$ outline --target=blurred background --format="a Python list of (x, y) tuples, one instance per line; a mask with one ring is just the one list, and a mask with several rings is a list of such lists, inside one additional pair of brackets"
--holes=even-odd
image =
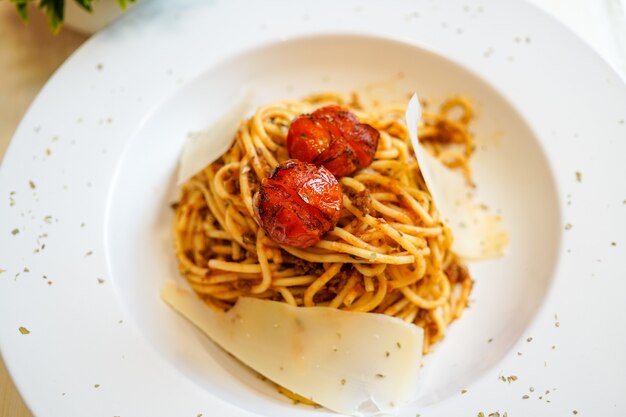
[[(64, 27), (56, 34), (52, 34), (46, 16), (30, 3), (29, 10), (29, 22), (25, 25), (20, 19), (11, 1), (0, 0), (0, 164), (14, 132), (24, 114), (41, 89), (59, 66), (96, 31), (121, 14), (116, 0), (100, 0), (95, 2), (94, 13), (91, 15), (75, 6), (72, 1), (68, 0)], [(540, 7), (568, 26), (589, 44), (626, 79), (626, 0), (528, 0)], [(0, 358), (0, 417), (32, 417), (18, 394)]]

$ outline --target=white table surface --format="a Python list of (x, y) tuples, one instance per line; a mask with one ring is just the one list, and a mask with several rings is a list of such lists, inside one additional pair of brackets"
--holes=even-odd
[(626, 79), (626, 0), (527, 0), (543, 9), (568, 26), (610, 63)]
[[(9, 2), (0, 2), (0, 74), (0, 158), (2, 157), (21, 118), (36, 95), (59, 65), (79, 46), (86, 40), (87, 36), (64, 30), (59, 36), (52, 36), (47, 32), (45, 19), (35, 13), (29, 26), (25, 27), (20, 23)], [(626, 0), (527, 0), (543, 9), (568, 26), (610, 63), (626, 80)], [(18, 394), (2, 362), (0, 360), (0, 417), (28, 417), (32, 416)]]

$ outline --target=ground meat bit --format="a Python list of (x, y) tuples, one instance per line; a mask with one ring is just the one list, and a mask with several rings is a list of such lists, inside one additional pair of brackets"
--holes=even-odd
[(255, 175), (253, 170), (249, 170), (246, 174), (250, 189), (251, 189), (253, 195), (255, 191), (257, 191), (260, 186), (260, 179)]
[(208, 207), (206, 206), (204, 206), (198, 209), (198, 215), (199, 215), (201, 219), (205, 219), (205, 222), (207, 218), (212, 220), (212, 216), (210, 215), (210, 211)]
[(230, 178), (224, 180), (224, 186), (227, 192), (232, 195), (237, 194), (239, 194), (240, 190), (239, 181), (238, 177), (230, 177)]
[(369, 214), (371, 210), (371, 197), (370, 192), (366, 189), (360, 192), (358, 192), (353, 189), (348, 187), (344, 187), (344, 193), (351, 201), (354, 206), (365, 214)]
[(251, 281), (250, 283), (249, 280), (240, 280), (242, 279), (236, 281), (235, 280), (233, 284), (235, 288), (244, 292), (246, 292), (250, 289), (251, 285)]
[(335, 298), (336, 294), (336, 293), (327, 289), (323, 289), (319, 291), (318, 291), (313, 298), (314, 303), (317, 304), (331, 301)]
[(466, 267), (456, 262), (452, 262), (446, 269), (444, 272), (449, 278), (451, 284), (453, 284), (464, 281), (471, 278), (468, 271)]
[(323, 268), (321, 264), (315, 263), (310, 262), (294, 256), (287, 252), (281, 249), (281, 253), (283, 264), (284, 269), (294, 268), (294, 275), (298, 276), (301, 275), (313, 275), (320, 276), (323, 272)]
[(253, 232), (249, 231), (246, 231), (242, 236), (242, 240), (244, 244), (249, 245), (254, 245), (256, 242), (256, 236)]

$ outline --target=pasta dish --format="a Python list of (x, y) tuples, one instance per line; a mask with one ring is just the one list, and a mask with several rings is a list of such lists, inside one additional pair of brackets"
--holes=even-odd
[[(199, 296), (213, 309), (224, 311), (233, 306), (239, 297), (257, 297), (306, 307), (323, 306), (351, 311), (378, 313), (396, 317), (424, 328), (424, 353), (445, 336), (447, 325), (461, 316), (467, 305), (473, 282), (466, 268), (451, 248), (453, 236), (448, 225), (441, 217), (422, 178), (404, 120), (404, 105), (394, 105), (365, 108), (355, 94), (349, 97), (326, 92), (299, 100), (282, 101), (258, 108), (252, 117), (241, 122), (232, 147), (221, 157), (183, 184), (179, 201), (175, 203), (174, 242), (180, 272)], [(446, 101), (437, 112), (425, 111), (419, 129), (421, 144), (451, 170), (460, 170), (469, 183), (471, 178), (468, 161), (474, 147), (469, 125), (473, 117), (471, 105), (463, 98), (456, 97)]]

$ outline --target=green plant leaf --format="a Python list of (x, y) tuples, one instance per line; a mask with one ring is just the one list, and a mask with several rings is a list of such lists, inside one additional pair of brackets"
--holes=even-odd
[(93, 2), (93, 0), (75, 0), (75, 2), (88, 12), (92, 12), (93, 10), (92, 6)]
[(40, 0), (38, 7), (42, 10), (47, 14), (49, 24), (51, 29), (54, 34), (58, 33), (62, 25), (64, 18), (65, 0)]
[[(58, 33), (61, 28), (63, 23), (66, 0), (39, 0), (37, 7), (44, 12), (47, 16), (50, 28), (53, 33)], [(35, 2), (38, 0), (9, 0), (15, 7), (22, 21), (27, 22), (28, 20), (28, 4), (31, 2)], [(73, 0), (82, 8), (89, 12), (93, 12), (93, 6), (94, 0)], [(137, 0), (117, 0), (119, 5), (122, 10), (126, 10), (129, 4), (133, 3)]]
[(118, 3), (120, 7), (122, 10), (126, 10), (127, 7), (129, 3), (133, 3), (136, 1), (134, 0), (118, 0)]
[(29, 0), (10, 0), (10, 2), (14, 4), (18, 13), (20, 17), (23, 22), (27, 22), (28, 20), (28, 4)]

